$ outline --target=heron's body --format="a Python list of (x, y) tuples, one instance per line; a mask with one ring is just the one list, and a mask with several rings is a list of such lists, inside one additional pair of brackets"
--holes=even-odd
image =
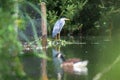
[(55, 24), (52, 32), (52, 36), (53, 38), (57, 36), (58, 33), (59, 35), (62, 29), (65, 24), (65, 20), (70, 20), (66, 18), (62, 18), (58, 20)]

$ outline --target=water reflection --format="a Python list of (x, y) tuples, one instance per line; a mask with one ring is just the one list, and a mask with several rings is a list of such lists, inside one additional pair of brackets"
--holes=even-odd
[[(47, 65), (47, 61), (44, 57), (41, 61), (41, 79), (39, 80), (43, 79), (41, 80), (48, 80), (47, 71), (46, 69)], [(44, 41), (42, 41), (42, 49), (44, 53), (44, 55), (48, 56), (47, 55), (46, 49), (47, 51), (46, 46), (46, 41), (47, 43), (46, 38), (43, 38)]]
[(41, 79), (39, 80), (43, 79), (41, 80), (48, 80), (46, 67), (47, 65), (47, 60), (46, 59), (42, 59), (41, 62)]
[(58, 80), (62, 80), (64, 75), (62, 74), (64, 74), (63, 70), (60, 66), (60, 65), (62, 62), (63, 61), (59, 59), (55, 56), (60, 52), (60, 46), (56, 47), (56, 49), (52, 49), (52, 55), (55, 69), (55, 71), (57, 75)]
[[(44, 59), (37, 58), (34, 56), (29, 56), (21, 57), (25, 59), (24, 60), (23, 62), (25, 71), (29, 77), (30, 76), (32, 79), (30, 80), (39, 80), (40, 77), (40, 80), (103, 80), (107, 79), (112, 80), (119, 80), (120, 78), (119, 73), (120, 75), (120, 63), (119, 65), (120, 61), (120, 39), (117, 37), (118, 38), (112, 41), (100, 41), (103, 39), (97, 39), (90, 41), (92, 40), (87, 39), (86, 44), (68, 44), (65, 46), (61, 46), (61, 47), (57, 45), (58, 46), (47, 48), (47, 50), (46, 55), (51, 58), (52, 58), (53, 61), (47, 61)], [(61, 67), (61, 63), (63, 63), (63, 61), (59, 58), (55, 56), (58, 54), (62, 54), (67, 59), (72, 58), (76, 58), (84, 60), (89, 60), (89, 63), (87, 67), (85, 67), (79, 68), (79, 70), (78, 72), (76, 71), (72, 68), (71, 69), (69, 68), (65, 69)], [(92, 44), (94, 43), (100, 43), (98, 44)], [(42, 64), (41, 66), (39, 65)]]
[(64, 72), (65, 73), (76, 75), (86, 75), (87, 77), (88, 73), (88, 67), (87, 69), (88, 60), (85, 60), (83, 61), (78, 58), (64, 59), (64, 55), (65, 54), (61, 53), (60, 48), (60, 46), (58, 46), (53, 49), (52, 50), (52, 55), (55, 68), (55, 69), (57, 76), (58, 80), (63, 80), (64, 76)]

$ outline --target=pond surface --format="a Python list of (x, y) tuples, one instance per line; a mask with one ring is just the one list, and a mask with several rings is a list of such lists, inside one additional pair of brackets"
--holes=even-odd
[[(38, 58), (34, 56), (27, 55), (27, 56), (22, 57), (22, 61), (24, 66), (25, 71), (27, 74), (27, 75), (31, 77), (31, 80), (120, 80), (120, 38), (118, 37), (112, 38), (114, 39), (109, 40), (104, 37), (88, 37), (90, 38), (86, 38), (82, 39), (82, 42), (81, 41), (77, 39), (76, 42), (78, 43), (85, 43), (83, 44), (78, 44), (74, 43), (72, 44), (68, 44), (64, 46), (49, 47), (47, 50), (46, 55), (52, 59), (50, 60), (46, 60)], [(59, 62), (60, 61), (57, 61), (54, 55), (55, 51), (61, 52), (65, 57), (66, 59), (73, 58), (78, 58), (84, 60), (88, 60), (87, 70), (84, 72), (80, 72), (77, 74), (73, 72), (68, 71), (64, 71), (61, 67), (58, 66)]]

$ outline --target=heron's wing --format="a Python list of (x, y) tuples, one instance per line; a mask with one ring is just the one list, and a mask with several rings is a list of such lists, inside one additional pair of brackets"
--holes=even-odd
[(60, 32), (62, 29), (65, 23), (65, 21), (59, 20), (55, 23), (52, 33), (52, 37), (55, 37), (59, 32), (60, 34)]

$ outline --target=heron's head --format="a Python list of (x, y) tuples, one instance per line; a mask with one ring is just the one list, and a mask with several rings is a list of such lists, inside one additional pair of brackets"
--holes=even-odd
[(66, 20), (71, 20), (67, 18), (62, 18), (60, 19), (65, 21)]

